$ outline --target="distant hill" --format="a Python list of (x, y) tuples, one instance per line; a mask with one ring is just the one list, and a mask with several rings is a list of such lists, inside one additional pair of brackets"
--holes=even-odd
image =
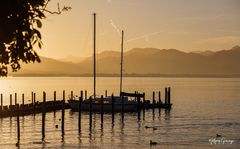
[(66, 62), (79, 63), (85, 60), (85, 59), (86, 58), (82, 57), (68, 56), (60, 59), (56, 59), (62, 62)]
[[(209, 54), (196, 52), (198, 53), (191, 52), (187, 53), (174, 49), (166, 49), (144, 48), (136, 48), (131, 50), (124, 53), (124, 74), (131, 76), (199, 76), (215, 76), (240, 77), (240, 47), (236, 46), (231, 49), (227, 50), (223, 50), (216, 52), (206, 52)], [(18, 73), (14, 73), (14, 75), (20, 75), (24, 76), (39, 75), (48, 76), (46, 75), (59, 76), (75, 76), (88, 75), (92, 74), (92, 57), (86, 58), (79, 63), (65, 62), (48, 58), (42, 57), (42, 63), (38, 64), (32, 64), (24, 65)], [(98, 75), (115, 76), (119, 75), (120, 71), (120, 53), (113, 51), (106, 51), (97, 55), (97, 71)]]

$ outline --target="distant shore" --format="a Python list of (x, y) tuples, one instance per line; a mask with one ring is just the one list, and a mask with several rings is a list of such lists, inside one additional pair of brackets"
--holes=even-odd
[[(177, 78), (175, 77), (184, 78), (240, 78), (240, 74), (125, 74), (122, 76), (127, 77), (170, 77)], [(9, 74), (9, 76), (14, 77), (91, 77), (94, 75), (90, 74), (15, 74), (11, 73), (13, 74)], [(97, 74), (97, 77), (119, 77), (119, 74)]]

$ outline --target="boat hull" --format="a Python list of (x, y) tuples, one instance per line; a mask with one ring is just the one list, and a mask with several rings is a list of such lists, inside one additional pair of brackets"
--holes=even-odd
[[(112, 104), (104, 104), (102, 105), (98, 103), (96, 104), (97, 103), (92, 103), (92, 111), (97, 112), (101, 112), (102, 106), (103, 108), (103, 112), (112, 112), (112, 111), (114, 108), (114, 112), (122, 112), (122, 104), (114, 104), (113, 108), (112, 110)], [(138, 111), (138, 107), (137, 104), (124, 104), (124, 112), (136, 112)], [(79, 111), (79, 101), (75, 100), (68, 100), (68, 102), (70, 106), (70, 108), (74, 111)], [(88, 103), (82, 103), (80, 109), (81, 107), (81, 111), (90, 111), (90, 104)]]

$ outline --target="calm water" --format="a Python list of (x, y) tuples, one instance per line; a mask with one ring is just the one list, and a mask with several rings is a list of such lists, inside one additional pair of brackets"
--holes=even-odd
[[(46, 144), (41, 143), (41, 115), (20, 117), (21, 139), (21, 144), (20, 148), (114, 148), (150, 148), (149, 141), (152, 140), (158, 142), (158, 145), (151, 148), (227, 148), (240, 148), (240, 79), (212, 78), (124, 78), (124, 91), (132, 92), (135, 91), (146, 92), (147, 99), (151, 99), (152, 91), (164, 91), (165, 86), (172, 86), (172, 96), (173, 108), (170, 112), (163, 110), (159, 111), (156, 109), (153, 115), (152, 110), (146, 111), (144, 121), (142, 114), (140, 122), (137, 119), (137, 114), (125, 114), (124, 122), (122, 122), (120, 114), (116, 114), (114, 123), (112, 123), (111, 115), (107, 114), (104, 115), (104, 124), (101, 125), (100, 114), (93, 114), (93, 120), (91, 129), (89, 129), (89, 117), (88, 113), (83, 113), (81, 134), (78, 134), (78, 113), (73, 113), (69, 110), (65, 110), (65, 134), (63, 138), (61, 135), (61, 112), (51, 113), (46, 113)], [(18, 97), (21, 101), (21, 94), (25, 93), (26, 100), (31, 99), (31, 91), (37, 92), (37, 100), (42, 101), (42, 92), (46, 91), (49, 100), (53, 98), (53, 91), (56, 90), (58, 99), (62, 98), (62, 90), (65, 90), (69, 94), (72, 89), (75, 94), (79, 94), (80, 90), (89, 90), (88, 95), (92, 94), (92, 78), (67, 78), (59, 78), (0, 78), (0, 91), (4, 96), (4, 105), (9, 105), (9, 94), (18, 93)], [(0, 148), (15, 148), (16, 138), (16, 117), (4, 118), (0, 119)], [(119, 78), (98, 78), (97, 83), (98, 96), (105, 93), (103, 92), (107, 89), (109, 93), (119, 94)], [(225, 144), (211, 145), (209, 139), (217, 139), (215, 134), (221, 134), (225, 140), (234, 140), (233, 144)], [(158, 130), (149, 129), (145, 129), (145, 126), (154, 126)], [(58, 130), (54, 125), (59, 125)]]

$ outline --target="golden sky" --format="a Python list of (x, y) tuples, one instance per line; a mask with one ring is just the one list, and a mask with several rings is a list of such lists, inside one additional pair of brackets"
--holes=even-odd
[(105, 50), (109, 50), (120, 51), (120, 37), (118, 30), (125, 30), (125, 51), (135, 48), (153, 47), (154, 48), (173, 48), (188, 52), (189, 51), (210, 50), (217, 51), (215, 50), (229, 49), (236, 45), (240, 45), (240, 8), (240, 0), (52, 0), (49, 5), (48, 9), (53, 11), (57, 9), (57, 3), (59, 2), (61, 6), (71, 6), (72, 10), (65, 12), (60, 15), (49, 15), (43, 22), (42, 34), (44, 46), (41, 50), (37, 50), (40, 55), (55, 58), (61, 58), (69, 56), (84, 57), (89, 56), (93, 53), (92, 47), (93, 31), (92, 27), (93, 23), (92, 13), (97, 12), (97, 51), (101, 52)]

